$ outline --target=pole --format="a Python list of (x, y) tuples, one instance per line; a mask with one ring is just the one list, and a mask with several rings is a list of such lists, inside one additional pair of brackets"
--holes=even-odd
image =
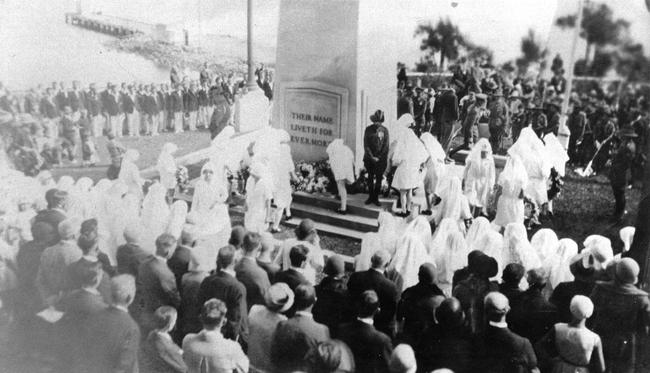
[(247, 60), (248, 68), (247, 87), (249, 91), (255, 90), (257, 87), (257, 83), (255, 77), (255, 70), (253, 54), (253, 0), (247, 0)]
[(568, 67), (567, 82), (566, 88), (563, 99), (561, 110), (561, 114), (560, 127), (558, 133), (558, 139), (565, 149), (567, 149), (569, 140), (570, 132), (566, 124), (569, 115), (568, 110), (573, 85), (574, 75), (575, 53), (577, 44), (581, 29), (581, 25), (583, 16), (584, 0), (578, 0), (578, 12), (575, 27), (574, 26), (575, 31), (573, 36), (572, 47), (570, 52), (570, 56), (567, 67)]

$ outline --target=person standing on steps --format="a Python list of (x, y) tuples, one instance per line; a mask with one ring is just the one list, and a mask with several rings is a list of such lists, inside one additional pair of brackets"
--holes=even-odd
[(389, 145), (389, 136), (388, 129), (383, 125), (385, 118), (382, 110), (377, 110), (370, 118), (372, 124), (366, 127), (364, 134), (364, 165), (368, 174), (368, 189), (369, 197), (365, 203), (367, 205), (373, 203), (380, 207), (379, 196), (381, 189), (382, 178), (387, 166), (387, 162)]

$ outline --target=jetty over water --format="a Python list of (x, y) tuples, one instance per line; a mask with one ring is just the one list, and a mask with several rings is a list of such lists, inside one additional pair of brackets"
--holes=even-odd
[(170, 35), (167, 25), (163, 24), (153, 24), (125, 18), (97, 13), (89, 13), (71, 12), (65, 14), (65, 22), (69, 24), (90, 30), (118, 37), (130, 36), (137, 34), (143, 34), (150, 35), (161, 41), (169, 41)]

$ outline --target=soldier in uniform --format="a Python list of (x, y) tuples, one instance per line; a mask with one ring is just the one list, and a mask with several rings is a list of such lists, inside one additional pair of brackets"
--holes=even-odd
[(638, 136), (632, 128), (626, 127), (619, 132), (618, 137), (620, 142), (611, 160), (611, 165), (609, 174), (609, 178), (615, 201), (615, 208), (612, 217), (612, 221), (617, 222), (621, 220), (625, 213), (625, 207), (626, 203), (625, 192), (627, 184), (627, 172), (630, 168), (634, 159), (636, 152), (636, 148), (634, 140)]
[(385, 119), (383, 111), (377, 110), (370, 118), (372, 124), (365, 129), (364, 136), (364, 165), (368, 173), (368, 187), (369, 197), (364, 204), (369, 204), (373, 203), (380, 207), (379, 196), (383, 175), (387, 165), (389, 145), (389, 136), (388, 129), (383, 124)]

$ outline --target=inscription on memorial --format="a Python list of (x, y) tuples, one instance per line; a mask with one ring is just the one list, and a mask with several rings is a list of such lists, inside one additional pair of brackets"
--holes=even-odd
[(341, 136), (343, 102), (345, 98), (345, 110), (347, 110), (347, 91), (345, 95), (338, 92), (334, 92), (324, 89), (308, 87), (285, 88), (283, 100), (284, 104), (284, 124), (291, 137), (291, 146), (294, 159), (312, 161), (326, 158), (325, 150), (331, 141)]

